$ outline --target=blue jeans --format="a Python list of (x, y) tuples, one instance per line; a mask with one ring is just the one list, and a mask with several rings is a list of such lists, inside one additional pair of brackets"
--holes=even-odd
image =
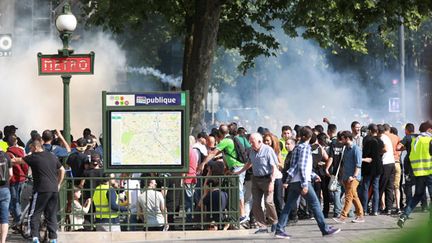
[(184, 193), (185, 201), (186, 222), (192, 222), (192, 216), (191, 212), (193, 211), (194, 193), (195, 184), (184, 184), (185, 189)]
[(372, 177), (373, 176), (364, 176), (362, 179), (361, 188), (360, 192), (362, 205), (364, 210), (366, 214), (367, 213), (369, 197), (369, 189), (372, 182), (373, 195), (372, 206), (372, 213), (377, 213), (379, 208), (379, 191), (380, 175)]
[(342, 208), (341, 196), (342, 192), (342, 188), (340, 183), (338, 182), (337, 186), (337, 190), (331, 193), (333, 197), (334, 203), (334, 216), (339, 216), (341, 214)]
[[(290, 211), (295, 207), (300, 196), (302, 190), (300, 182), (289, 183), (288, 190), (288, 196), (287, 201), (283, 209), (277, 224), (276, 227), (276, 233), (285, 232), (284, 226), (288, 223)], [(309, 181), (308, 186), (308, 193), (304, 197), (308, 203), (310, 205), (319, 228), (323, 235), (328, 234), (329, 227), (325, 222), (324, 216), (321, 209), (320, 203), (316, 195), (313, 186)]]
[[(244, 183), (245, 179), (246, 171), (245, 171), (238, 175), (239, 177), (239, 199), (242, 200), (244, 199)], [(239, 171), (244, 167), (233, 167), (232, 172), (235, 172)]]
[[(411, 213), (412, 211), (422, 199), (424, 195), (426, 192), (426, 188), (427, 186), (430, 193), (432, 190), (432, 175), (428, 175), (430, 176), (425, 176), (415, 177), (415, 194), (411, 201), (409, 202), (404, 211), (403, 215), (404, 217), (408, 217)], [(431, 213), (431, 218), (432, 216), (432, 211)]]
[[(136, 212), (134, 213), (131, 212), (129, 219), (129, 224), (132, 224), (129, 227), (129, 231), (138, 231), (139, 226), (135, 225), (139, 222), (138, 221)], [(142, 231), (142, 228), (141, 229)]]
[(10, 210), (13, 217), (13, 221), (15, 224), (19, 223), (19, 222), (21, 215), (21, 205), (20, 203), (21, 193), (23, 189), (24, 185), (23, 181), (12, 185), (10, 185), (10, 192), (11, 198), (9, 210)]
[(10, 198), (11, 200), (9, 188), (7, 187), (2, 187), (4, 188), (0, 188), (0, 224), (8, 224), (9, 212)]

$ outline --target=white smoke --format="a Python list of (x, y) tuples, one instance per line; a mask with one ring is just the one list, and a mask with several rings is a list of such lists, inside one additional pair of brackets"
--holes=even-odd
[[(38, 76), (37, 53), (50, 54), (56, 54), (58, 48), (62, 48), (60, 39), (50, 39), (48, 36), (46, 41), (34, 42), (30, 48), (14, 47), (12, 57), (0, 58), (0, 69), (2, 84), (0, 91), (0, 109), (5, 114), (0, 117), (0, 129), (7, 125), (15, 124), (18, 128), (17, 134), (24, 140), (28, 139), (30, 131), (34, 129), (41, 132), (45, 129), (63, 128), (63, 84), (60, 76)], [(84, 128), (89, 127), (97, 137), (102, 130), (102, 90), (115, 91), (118, 84), (118, 69), (124, 69), (126, 61), (125, 54), (118, 46), (108, 33), (85, 33), (85, 38), (80, 43), (71, 42), (76, 54), (84, 54), (95, 51), (95, 60), (94, 75), (72, 75), (70, 84), (71, 120), (71, 133), (75, 139), (81, 137)]]
[(166, 83), (177, 88), (181, 87), (182, 79), (182, 77), (174, 77), (170, 75), (165, 74), (158, 70), (150, 67), (127, 67), (125, 72), (132, 73), (136, 73), (144, 75), (151, 75), (156, 77), (160, 79), (161, 82)]
[[(254, 108), (259, 111), (251, 120), (251, 109), (245, 109), (238, 117), (238, 122), (242, 125), (254, 130), (259, 126), (267, 127), (278, 136), (282, 125), (308, 125), (313, 126), (318, 124), (325, 125), (322, 118), (327, 117), (333, 123), (337, 124), (339, 129), (349, 129), (352, 121), (357, 120), (363, 125), (373, 122), (388, 122), (400, 129), (402, 125), (399, 113), (388, 113), (388, 97), (393, 97), (391, 93), (382, 88), (367, 84), (362, 84), (356, 72), (346, 72), (332, 69), (323, 50), (316, 43), (300, 38), (292, 39), (279, 32), (278, 37), (282, 45), (281, 51), (277, 57), (267, 58), (258, 58), (256, 68), (249, 70), (246, 76), (234, 87), (229, 87), (222, 90), (221, 98), (223, 102), (222, 108), (228, 108), (228, 113), (245, 107)], [(381, 75), (382, 82), (391, 81), (390, 77), (398, 77), (398, 70), (388, 75)], [(415, 97), (413, 90), (408, 83), (406, 97)], [(415, 110), (415, 105), (407, 98), (407, 110)], [(232, 122), (233, 118), (223, 115), (222, 121)], [(410, 122), (415, 122), (415, 117), (409, 116), (406, 119)], [(231, 63), (227, 65), (237, 65)], [(250, 121), (255, 119), (255, 123)]]

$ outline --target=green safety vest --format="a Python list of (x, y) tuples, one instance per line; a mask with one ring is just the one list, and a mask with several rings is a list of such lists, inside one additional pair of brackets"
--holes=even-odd
[[(118, 212), (112, 212), (110, 208), (109, 201), (108, 197), (106, 195), (109, 189), (109, 185), (103, 184), (98, 186), (97, 186), (94, 193), (92, 197), (95, 207), (95, 217), (98, 218), (115, 218), (119, 217), (119, 216)], [(118, 194), (116, 197), (116, 202), (118, 205)]]
[(281, 155), (284, 162), (285, 160), (285, 159), (289, 152), (286, 148), (285, 145), (286, 142), (282, 137), (279, 141), (282, 145), (280, 149), (281, 149)]
[(432, 157), (429, 152), (430, 143), (432, 139), (432, 137), (424, 136), (412, 140), (411, 147), (411, 151), (409, 157), (413, 171), (413, 172), (416, 177), (421, 176), (425, 176), (432, 175)]

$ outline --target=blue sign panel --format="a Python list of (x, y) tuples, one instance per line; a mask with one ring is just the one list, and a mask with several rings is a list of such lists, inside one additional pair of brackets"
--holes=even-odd
[(400, 102), (400, 98), (389, 98), (389, 112), (394, 113), (402, 112), (401, 111)]
[(138, 106), (178, 106), (183, 105), (181, 93), (153, 93), (155, 94), (149, 93), (151, 94), (136, 94), (135, 97), (135, 105)]

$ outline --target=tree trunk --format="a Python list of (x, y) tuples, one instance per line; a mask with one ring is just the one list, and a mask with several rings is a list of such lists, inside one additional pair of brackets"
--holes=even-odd
[(209, 85), (209, 81), (211, 77), (211, 67), (216, 47), (217, 36), (221, 11), (222, 0), (196, 0), (195, 5), (195, 16), (191, 27), (192, 37), (186, 36), (184, 54), (182, 90), (189, 90), (190, 94), (190, 102), (191, 106), (190, 123), (192, 134), (197, 135), (202, 129), (203, 117), (205, 109), (205, 100), (207, 96)]

